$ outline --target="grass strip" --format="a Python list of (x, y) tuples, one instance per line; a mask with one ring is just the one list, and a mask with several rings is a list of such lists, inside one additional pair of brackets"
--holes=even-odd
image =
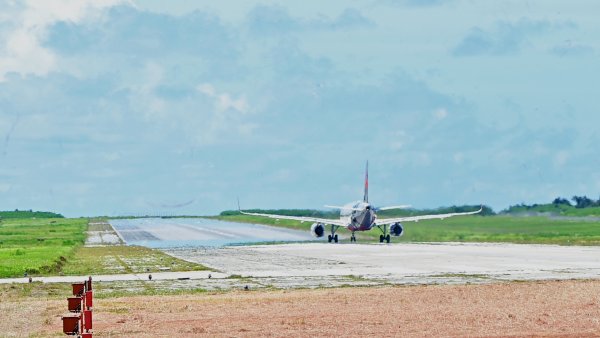
[(87, 226), (87, 219), (66, 219), (62, 218), (48, 219), (20, 219), (4, 219), (0, 224), (0, 278), (19, 277), (27, 274), (31, 276), (48, 275), (54, 275), (60, 272), (65, 264), (72, 256), (75, 250), (85, 244), (85, 230)]
[(64, 275), (94, 275), (128, 273), (138, 273), (168, 271), (196, 271), (207, 270), (207, 268), (199, 264), (188, 262), (168, 255), (158, 250), (137, 246), (128, 246), (118, 245), (116, 246), (90, 247), (80, 247), (63, 268), (62, 271)]
[[(393, 242), (491, 242), (531, 244), (586, 245), (600, 245), (600, 222), (587, 220), (566, 219), (552, 219), (545, 217), (482, 216), (466, 216), (450, 218), (443, 220), (431, 220), (404, 223), (404, 236), (397, 238), (393, 238)], [(251, 223), (270, 225), (306, 231), (310, 231), (311, 223), (288, 220), (279, 220), (263, 217), (244, 215), (233, 215), (231, 216), (217, 216), (212, 218), (225, 221)], [(377, 241), (381, 232), (377, 228), (371, 231), (356, 233), (359, 241)], [(341, 228), (338, 233), (350, 234)]]

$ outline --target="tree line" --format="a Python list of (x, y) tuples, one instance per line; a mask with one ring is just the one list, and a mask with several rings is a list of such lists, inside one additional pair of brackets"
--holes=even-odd
[(573, 206), (576, 208), (600, 207), (600, 197), (597, 201), (586, 196), (574, 196), (570, 199), (575, 203), (573, 205), (568, 199), (564, 198), (558, 197), (553, 200), (552, 204), (557, 205), (564, 205)]
[(13, 211), (0, 211), (0, 219), (17, 219), (40, 218), (64, 218), (64, 216), (60, 214), (51, 212), (35, 211), (31, 210), (22, 210), (16, 209)]

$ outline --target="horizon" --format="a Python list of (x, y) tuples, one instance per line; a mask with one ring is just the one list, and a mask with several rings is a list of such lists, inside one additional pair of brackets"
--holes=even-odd
[[(213, 214), (196, 214), (154, 213), (126, 213), (119, 215), (87, 215), (69, 216), (59, 211), (53, 210), (44, 210), (22, 209), (17, 209), (13, 210), (0, 210), (0, 213), (13, 212), (47, 213), (53, 213), (68, 218), (126, 218), (130, 217), (135, 218), (172, 217), (178, 218), (185, 217), (207, 217), (218, 216), (223, 213), (228, 212), (235, 212), (239, 209), (225, 209)], [(554, 201), (552, 202), (536, 202), (529, 204), (525, 204), (524, 202), (512, 204), (502, 209), (495, 209), (485, 203), (478, 205), (457, 205), (441, 206), (430, 208), (416, 208), (411, 206), (403, 210), (422, 212), (433, 211), (445, 209), (460, 208), (476, 208), (480, 206), (484, 208), (489, 208), (493, 214), (501, 214), (505, 212), (509, 212), (512, 207), (532, 207), (557, 204)], [(246, 211), (250, 210), (253, 211), (257, 210), (268, 211), (279, 211), (283, 210), (288, 211), (312, 211), (330, 213), (337, 213), (334, 209), (324, 207), (320, 208), (283, 208), (277, 209), (251, 208), (253, 209), (241, 208)], [(573, 198), (565, 198), (559, 196), (554, 200), (563, 199), (562, 205), (566, 201), (570, 207), (579, 208), (577, 205), (573, 205), (570, 201), (574, 201), (575, 197), (582, 197), (587, 198), (587, 196), (573, 196)], [(598, 205), (591, 205), (582, 208), (596, 207)], [(591, 202), (597, 202), (592, 199)], [(596, 203), (600, 203), (600, 200)]]

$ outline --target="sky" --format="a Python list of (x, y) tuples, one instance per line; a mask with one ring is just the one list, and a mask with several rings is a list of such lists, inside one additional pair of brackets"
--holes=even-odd
[(453, 0), (208, 1), (106, 0), (0, 1), (0, 210), (28, 209), (60, 212), (67, 216), (209, 214), (236, 208), (238, 196), (243, 208), (323, 208), (324, 203), (338, 205), (362, 198), (365, 161), (369, 160), (370, 202), (377, 206), (408, 204), (421, 208), (484, 203), (498, 211), (517, 203), (547, 203), (560, 196), (586, 195), (596, 199), (600, 194), (600, 26), (598, 1), (515, 0), (497, 1)]

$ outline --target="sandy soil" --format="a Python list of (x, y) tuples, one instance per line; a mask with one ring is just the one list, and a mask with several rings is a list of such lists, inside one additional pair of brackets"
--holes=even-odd
[[(451, 285), (303, 290), (234, 292), (180, 296), (143, 296), (96, 300), (94, 310), (94, 336), (103, 337), (161, 336), (168, 337), (231, 337), (358, 336), (363, 337), (418, 336), (600, 336), (600, 281), (562, 281), (558, 282), (530, 282), (477, 285)], [(52, 300), (43, 305), (38, 302), (23, 306), (24, 302), (2, 302), (0, 309), (0, 332), (7, 336), (35, 333), (45, 336), (57, 335), (61, 327), (60, 317), (67, 302)], [(36, 323), (28, 328), (21, 323), (16, 326), (15, 319), (29, 316), (36, 319)]]

